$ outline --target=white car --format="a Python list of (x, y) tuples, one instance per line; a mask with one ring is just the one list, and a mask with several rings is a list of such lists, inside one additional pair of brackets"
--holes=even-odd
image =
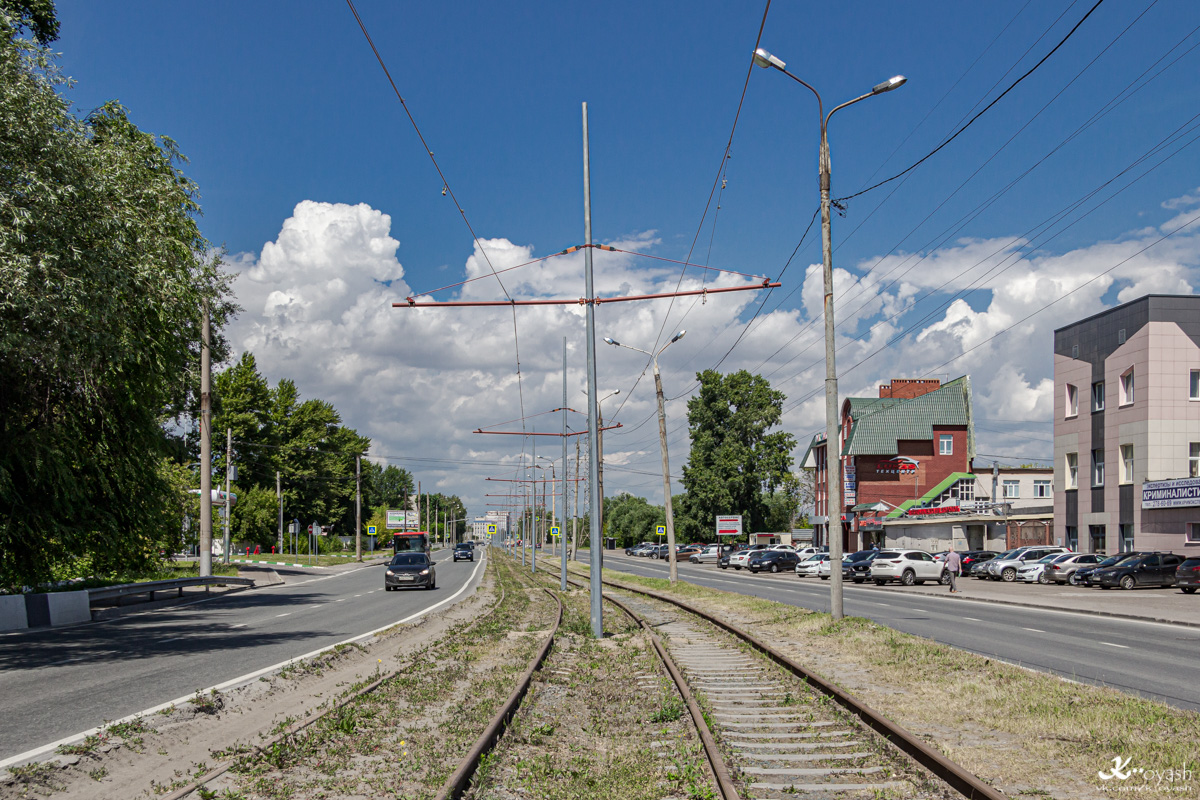
[(799, 562), (795, 568), (795, 571), (798, 577), (815, 576), (819, 567), (823, 563), (828, 564), (828, 553), (813, 553)]
[(949, 584), (949, 574), (942, 563), (935, 561), (931, 554), (917, 550), (886, 550), (880, 552), (871, 563), (867, 578), (881, 586), (893, 580), (907, 586), (918, 585), (930, 580)]
[(1052, 564), (1068, 559), (1075, 558), (1078, 554), (1068, 553), (1049, 554), (1034, 563), (1027, 563), (1018, 568), (1016, 579), (1026, 583), (1037, 582), (1045, 585), (1050, 582), (1048, 570)]
[(815, 554), (824, 553), (828, 553), (828, 548), (822, 548), (810, 546), (808, 547), (800, 548), (796, 550), (797, 554), (803, 559)]
[(697, 553), (693, 553), (687, 560), (691, 563), (716, 563), (724, 553), (723, 545), (719, 544), (713, 544), (708, 546), (703, 550)]
[(737, 552), (730, 556), (728, 565), (738, 570), (748, 566), (749, 558), (758, 552), (768, 549), (764, 546), (760, 545), (752, 545), (748, 548)]
[(766, 549), (770, 550), (779, 551), (785, 551), (794, 552), (797, 550), (793, 546), (785, 544), (773, 544)]

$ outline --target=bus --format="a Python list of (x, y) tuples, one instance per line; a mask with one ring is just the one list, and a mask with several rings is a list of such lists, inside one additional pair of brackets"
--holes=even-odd
[(394, 533), (393, 538), (393, 545), (394, 553), (422, 552), (430, 555), (430, 538), (428, 532), (414, 532)]

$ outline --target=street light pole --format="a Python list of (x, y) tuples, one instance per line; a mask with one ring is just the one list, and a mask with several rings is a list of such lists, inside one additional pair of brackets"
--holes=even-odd
[(585, 241), (584, 260), (585, 264), (586, 334), (590, 477), (589, 505), (590, 509), (589, 530), (590, 550), (590, 618), (593, 635), (597, 639), (604, 639), (603, 622), (600, 525), (600, 515), (602, 511), (602, 497), (596, 484), (599, 471), (598, 458), (598, 414), (596, 384), (597, 378), (595, 343), (595, 313), (593, 277), (592, 238), (590, 185), (590, 156), (587, 105), (585, 101), (582, 106), (584, 215)]
[(817, 100), (820, 125), (819, 180), (821, 202), (824, 300), (823, 304), (826, 372), (825, 388), (826, 426), (827, 532), (830, 557), (831, 615), (836, 621), (844, 616), (841, 562), (843, 549), (841, 518), (843, 507), (839, 429), (838, 387), (835, 358), (835, 330), (831, 230), (831, 202), (830, 198), (831, 168), (827, 131), (829, 119), (839, 110), (867, 98), (899, 88), (907, 81), (902, 75), (876, 85), (870, 92), (833, 108), (826, 116), (820, 95), (814, 87), (786, 70), (786, 63), (760, 47), (754, 53), (754, 63), (760, 67), (776, 69), (812, 91)]
[(669, 580), (673, 585), (678, 578), (671, 492), (663, 389), (658, 361), (658, 356), (669, 346), (683, 337), (687, 331), (682, 330), (655, 353), (652, 353), (622, 344), (610, 338), (604, 339), (608, 344), (644, 353), (652, 356), (657, 399), (661, 457), (664, 488), (664, 505), (669, 565)]

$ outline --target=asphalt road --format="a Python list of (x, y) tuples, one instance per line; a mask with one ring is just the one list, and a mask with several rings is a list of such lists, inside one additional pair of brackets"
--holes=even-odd
[(435, 553), (438, 589), (383, 592), (383, 566), (371, 566), (264, 588), (63, 629), (46, 629), (0, 636), (0, 761), (77, 733), (331, 645), (399, 621), (451, 596), (469, 580), (478, 561), (453, 563), (448, 550)]
[[(903, 590), (883, 590), (844, 585), (844, 613), (864, 617), (899, 630), (973, 652), (1083, 682), (1109, 686), (1156, 699), (1181, 708), (1200, 710), (1200, 684), (1194, 678), (1200, 648), (1200, 629), (1159, 623), (1107, 618), (1056, 610), (1015, 607), (976, 601), (904, 594)], [(824, 612), (829, 612), (829, 583), (815, 578), (797, 579), (794, 574), (769, 575), (718, 569), (714, 566), (679, 563), (679, 578), (696, 584), (764, 598)], [(652, 577), (666, 578), (666, 562), (610, 556), (604, 560), (606, 568)]]

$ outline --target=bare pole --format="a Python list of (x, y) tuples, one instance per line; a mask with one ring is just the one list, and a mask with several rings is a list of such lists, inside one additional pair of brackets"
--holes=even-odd
[(362, 562), (361, 519), (361, 453), (356, 456), (356, 495), (355, 499), (356, 517), (356, 531), (355, 535), (356, 545), (356, 560)]
[(579, 508), (579, 488), (578, 484), (580, 468), (580, 443), (578, 439), (576, 441), (576, 449), (575, 470), (576, 482), (573, 487), (574, 507), (574, 511), (572, 519), (572, 542), (571, 549), (572, 557), (578, 561), (578, 530)]
[(533, 500), (531, 527), (532, 538), (530, 550), (531, 556), (531, 572), (536, 572), (537, 517), (537, 510), (538, 496), (536, 488), (537, 486), (532, 469), (536, 469), (536, 439), (531, 439), (531, 470), (530, 477), (533, 481), (531, 484)]
[(657, 355), (654, 358), (654, 374), (657, 397), (659, 429), (664, 490), (665, 527), (667, 536), (669, 569), (669, 582), (673, 584), (678, 580), (671, 491), (670, 490), (670, 480), (664, 400), (664, 396)]
[(594, 637), (600, 640), (604, 637), (602, 596), (600, 516), (603, 502), (597, 482), (599, 463), (596, 353), (595, 348), (595, 313), (593, 279), (592, 236), (590, 189), (590, 165), (587, 102), (582, 103), (584, 216), (586, 248), (584, 252), (585, 264), (586, 327), (589, 443), (590, 473), (589, 477), (590, 533), (590, 618)]
[(212, 575), (212, 526), (211, 385), (210, 319), (208, 302), (206, 298), (202, 303), (201, 382), (200, 411), (200, 525), (199, 548), (199, 575), (203, 577)]
[(231, 488), (232, 445), (231, 428), (227, 427), (227, 443), (225, 467), (225, 485), (223, 539), (224, 554), (222, 562), (228, 566), (230, 562), (231, 538), (230, 534), (231, 512), (230, 494)]
[(832, 262), (830, 186), (831, 180), (830, 160), (827, 133), (827, 116), (821, 119), (820, 161), (819, 168), (822, 228), (825, 360), (826, 364), (825, 397), (826, 429), (827, 499), (827, 528), (830, 552), (831, 615), (834, 620), (842, 619), (844, 615), (841, 561), (843, 552), (841, 517), (843, 508), (840, 447), (838, 432), (838, 384), (836, 366), (833, 270)]
[(568, 476), (566, 423), (567, 417), (567, 338), (563, 336), (563, 365), (562, 458), (564, 477), (562, 485), (562, 499), (563, 517), (559, 524), (560, 528), (558, 540), (560, 551), (560, 591), (566, 591), (568, 587), (567, 580), (567, 554), (565, 520), (568, 508), (567, 503), (567, 496)]
[(281, 488), (281, 473), (278, 470), (276, 476), (278, 509), (278, 553), (283, 554), (283, 508)]

